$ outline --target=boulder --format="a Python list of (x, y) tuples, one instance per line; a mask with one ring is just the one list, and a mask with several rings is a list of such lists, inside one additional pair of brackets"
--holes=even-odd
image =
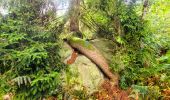
[[(98, 90), (99, 86), (104, 80), (104, 76), (103, 74), (97, 66), (96, 64), (95, 64), (85, 56), (79, 53), (74, 63), (68, 66), (69, 71), (63, 73), (64, 78), (64, 82), (65, 81), (63, 85), (66, 87), (72, 85), (74, 85), (73, 89), (79, 90), (83, 88), (81, 87), (85, 87), (89, 92), (87, 93), (91, 93)], [(64, 62), (66, 63), (69, 58), (70, 60), (70, 56), (72, 55), (73, 50), (67, 43), (63, 43), (63, 44), (61, 48), (60, 55), (63, 61)]]
[(70, 68), (76, 69), (76, 71), (74, 69), (74, 73), (75, 72), (77, 72), (78, 76), (77, 74), (78, 77), (77, 77), (79, 81), (79, 84), (82, 86), (86, 87), (88, 91), (93, 92), (97, 90), (98, 90), (99, 85), (104, 81), (104, 76), (102, 72), (100, 70), (93, 62), (83, 55), (79, 55), (76, 60), (75, 63), (74, 62), (71, 66), (70, 64)]

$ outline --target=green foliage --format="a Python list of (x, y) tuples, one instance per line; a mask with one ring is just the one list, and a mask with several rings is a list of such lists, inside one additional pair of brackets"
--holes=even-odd
[[(63, 84), (63, 91), (62, 91), (64, 95), (64, 98), (67, 99), (72, 99), (85, 100), (89, 99), (91, 97), (88, 92), (86, 88), (88, 87), (82, 86), (81, 82), (80, 84), (80, 79), (78, 77), (79, 73), (77, 68), (73, 67), (75, 68), (70, 68), (68, 67), (67, 71), (65, 72), (63, 79), (64, 77), (63, 81), (62, 86)], [(74, 66), (69, 66), (72, 67)]]
[(163, 63), (163, 62), (167, 64), (170, 64), (170, 51), (166, 51), (168, 52), (163, 56), (159, 58), (159, 61)]
[[(169, 77), (167, 77), (169, 74), (169, 53), (168, 53), (160, 58), (159, 59), (161, 50), (166, 51), (169, 49), (169, 19), (166, 17), (169, 17), (169, 0), (151, 1), (148, 10), (148, 15), (146, 15), (144, 19), (141, 18), (142, 8), (143, 4), (133, 2), (129, 4), (125, 4), (122, 0), (104, 0), (106, 1), (101, 0), (91, 1), (87, 0), (85, 8), (87, 7), (82, 15), (82, 20), (83, 18), (85, 24), (95, 29), (97, 34), (101, 36), (112, 40), (117, 43), (114, 54), (112, 60), (111, 68), (114, 72), (118, 72), (120, 75), (120, 84), (121, 88), (125, 89), (134, 85), (150, 87), (150, 83), (147, 82), (148, 79), (156, 77), (159, 79), (157, 81), (152, 79), (153, 83), (154, 83), (150, 92), (155, 89), (157, 96), (153, 95), (148, 92), (145, 93), (145, 95), (152, 99), (157, 99), (161, 96), (160, 94), (160, 90), (169, 87), (169, 84), (164, 85), (160, 85), (169, 82)], [(149, 88), (147, 88), (146, 91), (149, 91)]]
[[(116, 45), (113, 51), (111, 66), (112, 71), (119, 73), (120, 77), (120, 82), (119, 84), (122, 89), (126, 89), (131, 86), (133, 89), (131, 97), (139, 96), (140, 99), (150, 99), (154, 100), (161, 99), (161, 90), (166, 89), (170, 87), (170, 34), (170, 18), (170, 0), (153, 0), (149, 2), (148, 13), (144, 18), (141, 18), (142, 8), (143, 4), (133, 2), (128, 4), (124, 3), (124, 0), (86, 0), (81, 4), (80, 17), (80, 21), (90, 32), (94, 32), (97, 36), (106, 38), (112, 40)], [(0, 93), (0, 97), (7, 93), (13, 93), (16, 99), (25, 100), (35, 100), (50, 96), (57, 96), (61, 99), (63, 93), (67, 97), (71, 96), (73, 98), (84, 100), (91, 98), (84, 87), (80, 90), (74, 90), (75, 80), (72, 85), (70, 78), (74, 75), (71, 74), (67, 76), (66, 82), (61, 81), (61, 71), (65, 69), (66, 66), (61, 62), (61, 57), (59, 56), (60, 42), (60, 38), (64, 39), (72, 35), (65, 36), (59, 35), (63, 30), (66, 19), (62, 20), (55, 16), (55, 10), (51, 9), (45, 13), (43, 11), (43, 7), (49, 4), (50, 1), (40, 0), (7, 0), (0, 3), (0, 7), (4, 3), (9, 10), (9, 14), (5, 16), (0, 15)], [(76, 39), (76, 41), (71, 42), (78, 42), (88, 48), (93, 49), (89, 43), (82, 40)], [(65, 82), (67, 86), (62, 87)]]
[[(161, 73), (160, 80), (163, 82), (170, 83), (170, 76), (169, 78), (170, 72), (170, 51), (166, 51), (168, 52), (157, 60), (160, 62), (160, 65), (163, 70), (162, 75)], [(168, 88), (169, 86), (170, 84), (168, 84)]]
[[(57, 72), (52, 72), (48, 74), (37, 73), (39, 74), (35, 75), (34, 74), (34, 79), (32, 79), (32, 81), (28, 84), (27, 85), (25, 84), (20, 84), (20, 89), (19, 87), (18, 90), (20, 92), (18, 92), (15, 98), (18, 99), (22, 99), (24, 98), (29, 100), (42, 98), (43, 97), (48, 97), (50, 95), (58, 95), (58, 92), (59, 94), (61, 90), (57, 90), (60, 88), (60, 83), (61, 85), (60, 80), (61, 80), (59, 76), (60, 74)], [(21, 81), (20, 83), (21, 83), (23, 78), (19, 77), (19, 78), (13, 80)], [(29, 93), (28, 91), (29, 89)], [(26, 91), (28, 92), (25, 92)]]
[(113, 18), (116, 11), (116, 6), (115, 4), (116, 0), (104, 0), (106, 1), (98, 0), (93, 1), (89, 0), (86, 0), (85, 4), (83, 5), (82, 14), (80, 20), (92, 30), (93, 30), (99, 34), (96, 35), (103, 37), (110, 38), (114, 37), (112, 35), (115, 31), (113, 27)]
[[(65, 65), (61, 62), (60, 57), (58, 53), (60, 48), (58, 35), (60, 31), (56, 28), (61, 27), (56, 25), (55, 30), (54, 29), (48, 21), (43, 21), (40, 14), (42, 5), (46, 3), (42, 0), (33, 0), (35, 1), (20, 0), (18, 4), (14, 6), (12, 4), (17, 2), (10, 2), (11, 7), (9, 15), (1, 19), (0, 28), (0, 75), (3, 77), (1, 82), (5, 86), (0, 86), (0, 90), (1, 90), (3, 95), (4, 94), (12, 91), (14, 95), (15, 93), (15, 98), (21, 100), (25, 99), (30, 100), (34, 100), (51, 95), (57, 95), (58, 91), (55, 90), (60, 86), (60, 74), (61, 70), (63, 70)], [(51, 15), (51, 17), (49, 17), (49, 21), (54, 20), (54, 16)], [(17, 87), (15, 88), (8, 88), (9, 87)], [(41, 15), (43, 16), (47, 16), (49, 15)]]
[(134, 98), (135, 100), (136, 96), (140, 95), (139, 96), (139, 100), (148, 100), (153, 99), (151, 100), (156, 100), (160, 99), (161, 94), (160, 90), (158, 86), (143, 86), (133, 85), (132, 88), (133, 86), (133, 91), (131, 93), (130, 97)]
[[(1, 97), (6, 94), (6, 93), (10, 92), (11, 88), (10, 85), (8, 85), (7, 81), (4, 79), (5, 78), (0, 75), (1, 79), (0, 80), (0, 97)], [(1, 98), (0, 99), (1, 100)]]

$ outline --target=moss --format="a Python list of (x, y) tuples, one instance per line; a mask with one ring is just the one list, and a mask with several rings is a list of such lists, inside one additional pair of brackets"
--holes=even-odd
[(74, 44), (78, 44), (82, 46), (87, 49), (91, 50), (95, 50), (94, 46), (89, 42), (85, 40), (75, 37), (72, 37), (68, 39), (69, 41), (69, 43)]

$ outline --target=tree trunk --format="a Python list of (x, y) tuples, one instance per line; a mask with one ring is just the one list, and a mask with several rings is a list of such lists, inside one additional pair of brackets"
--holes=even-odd
[(75, 32), (79, 31), (79, 21), (80, 7), (80, 0), (72, 0), (72, 4), (70, 14), (71, 12), (70, 21), (70, 30), (71, 32)]
[(83, 36), (81, 32), (80, 33), (79, 24), (80, 9), (80, 2), (82, 1), (78, 0), (72, 0), (71, 4), (72, 6), (71, 5), (70, 18), (70, 32), (75, 32), (78, 37), (83, 38)]
[(144, 18), (147, 13), (148, 8), (149, 0), (144, 0), (143, 3), (143, 8), (142, 15), (141, 16), (143, 20)]

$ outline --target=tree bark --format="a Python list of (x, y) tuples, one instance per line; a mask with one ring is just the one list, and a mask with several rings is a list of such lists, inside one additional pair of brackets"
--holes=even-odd
[(72, 6), (71, 5), (70, 18), (70, 32), (75, 32), (78, 37), (83, 38), (83, 36), (81, 32), (80, 33), (79, 24), (80, 9), (80, 4), (81, 0), (72, 0), (71, 4)]
[(141, 17), (143, 20), (144, 18), (147, 13), (149, 2), (149, 0), (144, 0), (143, 3), (143, 9)]
[(71, 12), (70, 19), (70, 30), (71, 32), (75, 32), (79, 31), (79, 21), (80, 7), (80, 0), (72, 0), (72, 4), (70, 14)]

